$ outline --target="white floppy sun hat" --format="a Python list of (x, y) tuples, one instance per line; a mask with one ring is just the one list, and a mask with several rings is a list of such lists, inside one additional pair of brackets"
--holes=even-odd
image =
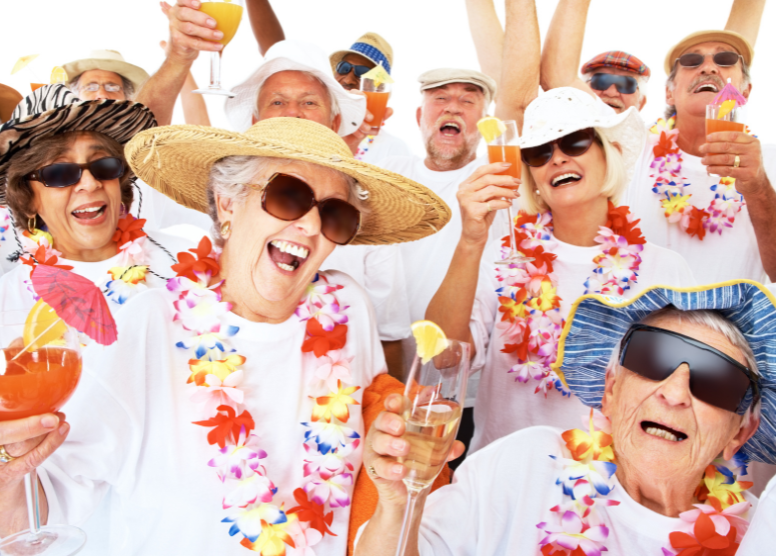
[(619, 144), (628, 173), (628, 180), (632, 177), (636, 162), (643, 149), (647, 131), (644, 123), (634, 106), (619, 114), (597, 97), (573, 87), (560, 87), (541, 93), (526, 109), (524, 120), (523, 133), (520, 143), (521, 148), (533, 147), (548, 143), (579, 130), (593, 128), (608, 140)]
[(235, 96), (225, 102), (225, 111), (231, 125), (237, 132), (243, 132), (251, 127), (259, 89), (270, 76), (281, 71), (300, 71), (309, 72), (322, 81), (333, 94), (339, 106), (341, 115), (341, 123), (337, 133), (343, 137), (354, 133), (362, 123), (366, 114), (366, 100), (364, 96), (347, 92), (333, 77), (328, 55), (315, 45), (295, 40), (284, 40), (273, 45), (266, 53), (264, 62), (247, 80), (232, 89)]

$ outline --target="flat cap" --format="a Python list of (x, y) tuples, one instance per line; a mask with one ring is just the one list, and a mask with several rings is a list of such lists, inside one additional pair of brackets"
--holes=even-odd
[(596, 56), (584, 64), (580, 71), (583, 75), (591, 72), (599, 68), (608, 67), (630, 72), (642, 76), (647, 79), (651, 76), (651, 71), (649, 67), (636, 57), (624, 51), (607, 51)]
[(496, 94), (497, 86), (495, 80), (481, 72), (475, 70), (451, 68), (440, 68), (425, 72), (419, 76), (418, 80), (421, 84), (420, 88), (421, 92), (430, 89), (453, 83), (469, 83), (480, 87), (484, 93), (488, 104), (493, 100)]

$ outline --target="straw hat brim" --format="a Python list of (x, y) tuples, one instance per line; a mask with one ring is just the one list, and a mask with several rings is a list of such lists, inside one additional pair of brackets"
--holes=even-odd
[(698, 44), (709, 42), (720, 42), (729, 44), (736, 49), (739, 54), (743, 57), (747, 66), (751, 65), (754, 55), (754, 49), (751, 44), (745, 37), (738, 33), (732, 31), (722, 30), (707, 30), (690, 34), (669, 50), (664, 62), (664, 68), (667, 75), (670, 75), (674, 64), (677, 58), (683, 54), (687, 49)]
[(450, 208), (429, 189), (405, 177), (355, 159), (348, 151), (338, 150), (347, 147), (331, 130), (308, 120), (289, 118), (272, 118), (258, 123), (245, 134), (205, 126), (185, 125), (159, 127), (139, 133), (126, 145), (125, 154), (132, 169), (143, 181), (183, 206), (208, 214), (207, 182), (212, 165), (222, 158), (239, 155), (271, 157), (303, 161), (338, 170), (357, 180), (370, 195), (364, 203), (368, 211), (363, 220), (361, 230), (352, 243), (377, 245), (413, 241), (430, 235), (441, 229), (451, 218)]
[(100, 70), (113, 72), (129, 80), (133, 85), (137, 92), (149, 78), (149, 74), (142, 68), (124, 61), (106, 58), (88, 58), (74, 61), (64, 65), (63, 68), (67, 74), (69, 81), (87, 71), (94, 70)]

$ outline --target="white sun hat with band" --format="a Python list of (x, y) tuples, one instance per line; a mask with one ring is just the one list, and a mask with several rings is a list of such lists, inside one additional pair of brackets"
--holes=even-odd
[(273, 45), (267, 52), (263, 63), (249, 78), (232, 89), (235, 96), (225, 102), (225, 112), (230, 123), (235, 130), (242, 132), (251, 127), (259, 91), (268, 77), (282, 71), (298, 71), (307, 72), (318, 78), (331, 92), (338, 103), (341, 115), (341, 121), (338, 134), (343, 137), (354, 133), (363, 122), (366, 114), (366, 100), (364, 96), (347, 92), (333, 77), (328, 56), (316, 45), (294, 40), (284, 40)]
[(636, 162), (642, 152), (647, 134), (646, 127), (634, 106), (619, 114), (597, 97), (573, 87), (559, 87), (542, 93), (530, 103), (525, 112), (523, 130), (520, 142), (521, 149), (545, 144), (580, 130), (591, 128), (610, 141), (620, 145), (624, 162), (628, 171), (628, 181), (632, 177)]
[(304, 161), (337, 170), (355, 179), (368, 196), (364, 203), (367, 209), (361, 228), (352, 244), (386, 244), (413, 241), (430, 235), (441, 229), (451, 218), (450, 208), (429, 189), (403, 176), (355, 159), (347, 144), (333, 131), (322, 125), (305, 119), (278, 117), (258, 122), (243, 134), (207, 126), (179, 125), (154, 128), (138, 134), (126, 145), (125, 154), (131, 168), (144, 182), (184, 206), (209, 214), (208, 180), (212, 164), (223, 158), (237, 155), (280, 158)]
[(86, 71), (93, 70), (101, 70), (113, 72), (125, 78), (132, 83), (136, 92), (149, 79), (149, 75), (143, 68), (126, 62), (123, 57), (118, 51), (112, 50), (92, 50), (88, 55), (83, 58), (66, 63), (62, 66), (67, 74), (69, 81), (74, 79)]

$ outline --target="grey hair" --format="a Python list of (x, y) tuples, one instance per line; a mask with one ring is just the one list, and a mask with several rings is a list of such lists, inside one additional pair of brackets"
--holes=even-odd
[(254, 189), (248, 185), (260, 174), (269, 174), (274, 168), (283, 164), (292, 164), (308, 168), (314, 168), (315, 172), (327, 172), (338, 175), (346, 180), (349, 188), (348, 202), (360, 211), (363, 219), (369, 212), (364, 202), (368, 199), (369, 192), (361, 187), (357, 180), (346, 174), (334, 169), (304, 161), (282, 158), (240, 155), (226, 157), (219, 160), (211, 166), (207, 192), (210, 216), (213, 221), (213, 236), (217, 245), (222, 246), (225, 241), (220, 232), (221, 224), (217, 210), (216, 197), (224, 197), (240, 204), (245, 200)]
[[(301, 70), (291, 70), (294, 71), (298, 71), (313, 78), (324, 87), (329, 96), (331, 107), (331, 117), (333, 122), (333, 119), (342, 112), (335, 94), (329, 86), (319, 77), (312, 72)], [(258, 89), (255, 96), (253, 104), (253, 115), (258, 121), (259, 119), (258, 98), (267, 79)]]
[[(134, 100), (135, 90), (133, 83), (123, 76), (118, 74), (121, 79), (123, 92), (126, 100)], [(80, 79), (83, 73), (70, 80), (67, 84), (67, 86), (77, 97), (80, 87)]]
[[(747, 88), (751, 82), (750, 68), (742, 56), (740, 59), (742, 68), (742, 78), (741, 89)], [(668, 76), (666, 81), (666, 85), (669, 90), (673, 91), (676, 86), (675, 82), (678, 66), (678, 58), (674, 62), (671, 72)], [(675, 114), (676, 110), (675, 105), (666, 105), (665, 118), (667, 120)]]
[[(735, 347), (743, 354), (746, 365), (757, 379), (762, 378), (757, 362), (751, 347), (739, 328), (717, 311), (711, 310), (700, 310), (682, 311), (671, 304), (644, 317), (639, 323), (648, 324), (661, 316), (670, 316), (675, 317), (684, 323), (700, 325), (720, 333)], [(752, 419), (759, 420), (761, 409), (761, 399), (757, 399), (746, 411), (743, 416), (742, 425), (747, 426)], [(613, 350), (606, 371), (612, 370), (616, 373), (620, 372), (622, 368), (619, 364), (619, 359), (622, 342), (622, 338)]]

